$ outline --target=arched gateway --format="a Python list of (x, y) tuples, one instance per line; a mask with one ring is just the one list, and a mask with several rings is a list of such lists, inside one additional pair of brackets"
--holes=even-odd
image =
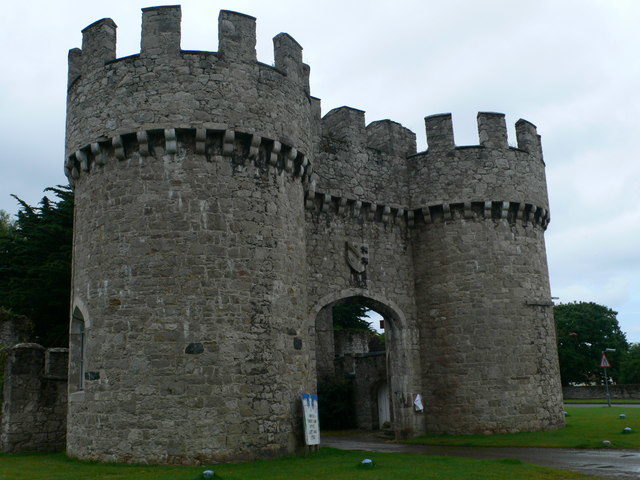
[[(316, 359), (316, 374), (319, 382), (325, 376), (334, 376), (349, 372), (348, 376), (356, 376), (354, 395), (356, 426), (363, 429), (379, 428), (381, 424), (379, 406), (381, 399), (379, 387), (385, 385), (387, 399), (384, 408), (393, 423), (395, 431), (401, 436), (424, 431), (423, 419), (413, 415), (411, 408), (415, 395), (421, 392), (421, 381), (416, 366), (420, 361), (418, 347), (410, 336), (415, 330), (415, 325), (408, 325), (406, 316), (394, 302), (364, 289), (346, 289), (334, 294), (325, 296), (312, 309), (315, 323), (316, 343), (315, 353)], [(336, 333), (333, 328), (332, 313), (333, 307), (344, 303), (352, 303), (364, 306), (383, 316), (385, 324), (385, 347), (383, 351), (370, 352), (367, 345), (356, 346), (350, 350), (350, 361), (342, 370), (335, 367), (334, 360), (345, 351), (338, 352), (335, 343)], [(356, 332), (342, 332), (350, 335)], [(362, 373), (357, 372), (364, 369)]]
[[(561, 396), (544, 242), (549, 213), (543, 158), (535, 126), (521, 119), (516, 125), (517, 147), (509, 147), (503, 114), (478, 114), (479, 146), (455, 147), (450, 114), (425, 118), (429, 150), (416, 153), (415, 133), (388, 119), (365, 124), (364, 112), (344, 106), (321, 115), (320, 100), (309, 94), (309, 67), (302, 62), (302, 47), (286, 33), (274, 37), (274, 67), (256, 61), (254, 18), (234, 12), (220, 12), (218, 52), (186, 51), (180, 49), (180, 7), (172, 6), (143, 9), (141, 53), (116, 60), (116, 23), (106, 18), (83, 29), (82, 49), (70, 50), (65, 171), (75, 191), (72, 305), (82, 305), (72, 324), (71, 371), (85, 374), (69, 384), (68, 454), (86, 459), (179, 463), (237, 460), (286, 454), (301, 446), (300, 393), (314, 391), (316, 383), (316, 318), (325, 306), (350, 297), (366, 299), (390, 318), (390, 414), (397, 437), (427, 432), (462, 433), (551, 429), (562, 425)], [(412, 401), (418, 393), (424, 400), (424, 411), (415, 408)]]

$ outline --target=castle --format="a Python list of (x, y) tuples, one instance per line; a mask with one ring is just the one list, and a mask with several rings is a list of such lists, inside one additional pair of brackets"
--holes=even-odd
[[(564, 424), (544, 237), (550, 218), (541, 144), (534, 125), (522, 119), (516, 123), (517, 147), (509, 146), (504, 114), (478, 113), (479, 146), (456, 147), (450, 114), (425, 117), (428, 151), (416, 152), (416, 135), (393, 120), (365, 123), (363, 111), (343, 106), (321, 116), (320, 100), (309, 94), (309, 66), (302, 62), (302, 47), (285, 32), (274, 37), (274, 66), (256, 61), (255, 18), (231, 11), (219, 12), (219, 52), (180, 50), (180, 6), (143, 8), (141, 53), (116, 59), (116, 24), (110, 19), (100, 20), (83, 29), (82, 49), (70, 50), (65, 171), (76, 195), (70, 345), (67, 450), (71, 456), (95, 460), (176, 463), (240, 460), (289, 454), (302, 444), (300, 393), (315, 393), (317, 373), (332, 358), (331, 307), (354, 300), (381, 313), (385, 319), (390, 419), (397, 438), (426, 433), (485, 433), (553, 429)], [(418, 394), (425, 409), (414, 406)]]

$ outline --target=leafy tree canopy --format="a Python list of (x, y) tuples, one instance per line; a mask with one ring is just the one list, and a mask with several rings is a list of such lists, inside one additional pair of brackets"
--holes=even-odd
[(633, 343), (622, 360), (619, 382), (626, 384), (640, 384), (640, 343)]
[(367, 318), (368, 308), (362, 305), (354, 303), (347, 303), (334, 306), (333, 309), (333, 325), (335, 330), (372, 330), (371, 326)]
[(38, 207), (33, 207), (16, 197), (21, 207), (13, 224), (6, 217), (0, 223), (0, 246), (0, 305), (19, 315), (24, 315), (32, 321), (34, 328), (34, 340), (44, 346), (68, 346), (68, 320), (71, 274), (71, 259), (73, 212), (73, 192), (67, 187), (45, 189), (54, 194), (57, 200), (51, 200), (45, 196), (40, 202)]
[(6, 234), (14, 229), (14, 223), (9, 213), (2, 209), (0, 209), (0, 235)]
[(554, 307), (554, 313), (557, 329), (560, 370), (563, 386), (572, 383), (603, 383), (603, 371), (599, 368), (602, 352), (609, 348), (615, 348), (616, 352), (607, 352), (607, 356), (612, 366), (608, 372), (611, 378), (615, 381), (619, 380), (621, 360), (625, 355), (629, 347), (625, 334), (620, 329), (616, 312), (609, 308), (592, 302), (576, 302), (565, 304), (560, 304)]

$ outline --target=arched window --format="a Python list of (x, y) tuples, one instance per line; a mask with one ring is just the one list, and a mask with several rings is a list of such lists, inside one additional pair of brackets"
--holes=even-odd
[(85, 358), (86, 342), (84, 317), (79, 309), (76, 307), (73, 312), (70, 331), (70, 366), (69, 379), (71, 386), (78, 390), (84, 390), (85, 364)]

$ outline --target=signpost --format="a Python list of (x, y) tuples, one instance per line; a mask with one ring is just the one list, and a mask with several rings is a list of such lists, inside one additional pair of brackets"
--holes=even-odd
[[(600, 364), (600, 368), (604, 369), (605, 382), (605, 386), (606, 390), (608, 406), (611, 407), (611, 402), (608, 377), (607, 373), (607, 369), (612, 367), (611, 366), (606, 356), (606, 354), (603, 350)], [(615, 349), (606, 349), (606, 351), (615, 351)]]
[(320, 442), (319, 418), (318, 413), (318, 396), (314, 394), (308, 394), (304, 393), (302, 396), (303, 414), (304, 426), (305, 442), (307, 446), (315, 446), (316, 450)]

